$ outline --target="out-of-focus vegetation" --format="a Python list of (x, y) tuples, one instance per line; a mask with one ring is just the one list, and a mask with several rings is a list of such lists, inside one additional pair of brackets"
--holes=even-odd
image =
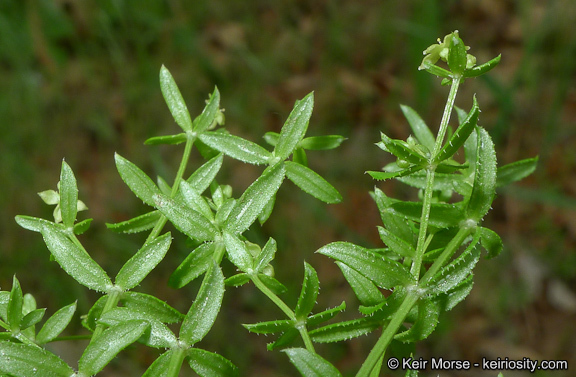
[[(303, 255), (317, 268), (322, 284), (321, 304), (328, 306), (354, 300), (338, 269), (326, 258), (310, 254), (325, 243), (344, 239), (368, 245), (378, 245), (378, 214), (367, 192), (376, 184), (363, 171), (377, 169), (388, 162), (376, 146), (380, 129), (399, 139), (408, 136), (399, 105), (403, 102), (417, 109), (430, 125), (439, 121), (447, 89), (417, 69), (430, 38), (458, 29), (480, 61), (502, 52), (502, 62), (491, 74), (466, 84), (461, 90), (476, 93), (484, 107), (479, 121), (494, 136), (503, 163), (540, 154), (540, 167), (533, 176), (500, 194), (486, 221), (503, 236), (507, 248), (499, 260), (477, 269), (477, 283), (469, 300), (453, 312), (422, 350), (422, 355), (472, 359), (501, 356), (564, 359), (576, 366), (576, 342), (572, 336), (576, 315), (576, 37), (576, 4), (569, 0), (400, 1), (302, 1), (114, 0), (91, 2), (68, 0), (0, 1), (0, 287), (6, 288), (15, 272), (26, 291), (34, 292), (40, 306), (49, 306), (47, 296), (60, 307), (80, 297), (79, 311), (88, 310), (89, 300), (49, 258), (41, 239), (19, 228), (13, 220), (16, 213), (49, 217), (52, 211), (34, 193), (55, 187), (63, 157), (77, 173), (81, 194), (96, 222), (84, 237), (86, 248), (110, 271), (135, 252), (141, 240), (110, 235), (102, 224), (128, 219), (143, 209), (120, 180), (114, 166), (113, 151), (118, 151), (156, 175), (172, 177), (178, 157), (169, 149), (141, 146), (146, 137), (171, 133), (176, 127), (162, 99), (157, 77), (162, 63), (173, 73), (192, 114), (198, 113), (215, 84), (219, 87), (229, 129), (260, 143), (263, 132), (279, 130), (296, 100), (314, 89), (316, 101), (309, 134), (344, 134), (349, 140), (340, 148), (313, 159), (326, 177), (344, 194), (344, 203), (327, 209), (304, 195), (277, 210), (276, 218), (286, 223), (305, 216), (310, 222), (295, 221), (287, 228), (299, 235), (297, 242), (272, 222), (265, 229), (279, 241), (279, 280), (301, 282)], [(266, 319), (250, 305), (263, 299), (249, 288), (241, 288), (226, 297), (237, 311), (225, 314), (210, 335), (209, 346), (233, 360), (247, 375), (264, 376), (285, 358), (265, 352), (265, 339), (252, 336), (236, 324)], [(165, 281), (145, 281), (143, 288), (153, 290), (175, 306), (189, 307), (187, 292), (164, 288), (168, 276), (188, 252), (183, 239), (167, 258)], [(365, 338), (334, 350), (333, 360), (340, 360), (341, 371), (362, 361), (373, 339)], [(224, 172), (243, 188), (256, 173), (245, 165), (234, 165)], [(228, 350), (228, 337), (249, 337), (254, 347)], [(135, 365), (131, 371), (118, 369), (118, 375), (141, 375)], [(378, 185), (387, 192), (401, 189), (388, 182)], [(134, 353), (134, 365), (146, 361), (147, 355)], [(475, 302), (493, 302), (488, 311)], [(514, 278), (502, 279), (503, 272), (512, 270)], [(291, 286), (295, 298), (300, 288)], [(456, 103), (467, 109), (471, 103)]]

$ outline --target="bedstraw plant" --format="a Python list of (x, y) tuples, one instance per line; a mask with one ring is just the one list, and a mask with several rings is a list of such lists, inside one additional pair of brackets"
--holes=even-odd
[[(283, 351), (302, 376), (342, 376), (336, 367), (315, 351), (315, 343), (341, 342), (376, 331), (380, 336), (355, 376), (359, 377), (378, 376), (392, 341), (406, 343), (406, 355), (415, 354), (414, 344), (429, 337), (437, 325), (440, 315), (462, 301), (472, 289), (474, 268), (484, 248), (487, 259), (497, 256), (503, 248), (499, 235), (481, 224), (494, 199), (496, 188), (527, 176), (536, 168), (537, 157), (498, 167), (493, 143), (487, 131), (478, 124), (480, 109), (475, 97), (469, 112), (454, 106), (459, 86), (467, 79), (484, 74), (499, 64), (500, 56), (478, 66), (456, 31), (426, 49), (420, 69), (442, 78), (442, 84), (451, 88), (436, 136), (412, 108), (401, 106), (413, 134), (405, 140), (392, 139), (383, 133), (377, 146), (397, 159), (380, 170), (367, 172), (377, 181), (395, 179), (418, 190), (420, 201), (404, 201), (388, 197), (378, 187), (371, 193), (384, 223), (378, 229), (383, 245), (375, 250), (348, 242), (332, 242), (316, 251), (334, 260), (360, 302), (357, 319), (338, 321), (338, 315), (347, 308), (344, 302), (335, 308), (315, 309), (320, 283), (314, 267), (304, 262), (304, 280), (294, 308), (282, 298), (287, 288), (274, 277), (275, 240), (271, 238), (263, 245), (256, 244), (245, 235), (249, 228), (265, 222), (273, 212), (277, 192), (286, 178), (307, 193), (328, 204), (342, 201), (340, 192), (307, 165), (309, 151), (337, 148), (345, 139), (337, 135), (305, 137), (315, 98), (312, 92), (297, 102), (280, 132), (263, 135), (269, 149), (229, 133), (225, 128), (218, 88), (212, 92), (202, 113), (193, 120), (172, 76), (164, 66), (160, 72), (160, 85), (165, 101), (181, 132), (174, 135), (153, 137), (145, 141), (147, 145), (168, 144), (185, 146), (181, 163), (171, 184), (160, 177), (155, 182), (127, 158), (116, 153), (115, 162), (121, 178), (135, 195), (150, 207), (150, 211), (127, 221), (107, 225), (111, 231), (123, 233), (149, 232), (143, 246), (111, 277), (82, 245), (79, 235), (89, 230), (91, 219), (77, 221), (78, 212), (88, 208), (79, 198), (76, 178), (70, 166), (63, 160), (57, 189), (40, 192), (41, 200), (55, 207), (53, 221), (29, 216), (16, 216), (18, 225), (41, 234), (53, 260), (76, 282), (102, 295), (80, 319), (87, 334), (76, 337), (90, 340), (76, 365), (71, 366), (46, 348), (49, 343), (65, 339), (60, 335), (75, 317), (76, 302), (59, 309), (42, 323), (46, 310), (37, 308), (33, 295), (24, 294), (16, 276), (10, 290), (0, 292), (0, 376), (87, 377), (99, 374), (118, 353), (134, 342), (158, 349), (158, 355), (143, 376), (175, 377), (188, 366), (200, 376), (235, 376), (241, 373), (230, 359), (195, 346), (207, 335), (221, 310), (226, 287), (252, 284), (283, 312), (281, 319), (243, 325), (250, 333), (278, 335), (267, 349)], [(184, 314), (157, 297), (138, 291), (139, 283), (149, 275), (169, 252), (173, 235), (162, 230), (168, 221), (195, 246), (168, 279), (169, 286), (179, 289), (196, 279), (202, 279), (199, 291)], [(226, 157), (263, 167), (261, 174), (244, 192), (235, 197), (230, 186), (215, 180)], [(193, 147), (207, 160), (190, 175), (185, 174)], [(224, 276), (221, 265), (226, 259), (238, 269), (236, 275)], [(449, 122), (454, 114), (459, 124), (452, 130)], [(417, 371), (407, 371), (406, 376), (417, 376)]]

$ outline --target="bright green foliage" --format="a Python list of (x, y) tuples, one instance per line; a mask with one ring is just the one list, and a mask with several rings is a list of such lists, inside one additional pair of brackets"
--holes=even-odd
[(0, 354), (2, 357), (2, 362), (0, 365), (0, 371), (7, 374), (18, 377), (29, 377), (35, 374), (48, 377), (69, 377), (74, 373), (73, 369), (57, 356), (41, 348), (31, 345), (8, 342), (0, 342)]
[(318, 355), (302, 348), (291, 348), (284, 351), (288, 356), (292, 362), (303, 376), (314, 377), (336, 377), (341, 376), (340, 372), (335, 367)]
[(156, 266), (165, 256), (171, 243), (171, 233), (167, 233), (162, 236), (146, 244), (128, 261), (126, 263), (118, 273), (115, 280), (115, 284), (123, 290), (127, 290), (132, 289), (138, 285)]
[(99, 336), (90, 342), (79, 361), (79, 374), (89, 376), (94, 375), (100, 371), (123, 349), (138, 339), (147, 329), (149, 325), (146, 320), (130, 319), (108, 328)]
[[(454, 107), (458, 87), (467, 78), (482, 75), (497, 66), (500, 56), (478, 66), (457, 32), (452, 32), (425, 50), (420, 69), (443, 78), (442, 84), (451, 88), (437, 136), (412, 107), (400, 106), (413, 134), (405, 140), (392, 139), (383, 132), (377, 146), (396, 157), (396, 161), (369, 175), (378, 180), (395, 179), (420, 191), (420, 201), (404, 201), (388, 197), (377, 187), (371, 194), (383, 220), (378, 230), (383, 246), (372, 250), (346, 241), (332, 242), (316, 251), (334, 260), (360, 302), (358, 318), (338, 321), (338, 315), (346, 309), (346, 303), (318, 312), (315, 307), (320, 290), (319, 276), (311, 264), (304, 263), (302, 288), (293, 308), (280, 297), (288, 289), (274, 277), (274, 258), (279, 251), (273, 237), (262, 246), (251, 241), (249, 229), (263, 223), (272, 215), (277, 194), (286, 178), (303, 191), (330, 205), (343, 200), (339, 192), (308, 165), (308, 153), (336, 148), (346, 139), (338, 135), (306, 137), (314, 103), (313, 92), (297, 102), (279, 133), (269, 132), (263, 136), (269, 148), (231, 134), (225, 129), (218, 88), (213, 90), (202, 113), (192, 120), (175, 80), (163, 65), (160, 72), (160, 87), (169, 110), (182, 132), (149, 138), (145, 144), (185, 145), (182, 160), (172, 183), (159, 176), (155, 181), (131, 161), (116, 153), (115, 160), (119, 176), (136, 196), (152, 208), (148, 212), (107, 227), (118, 233), (150, 232), (145, 242), (122, 266), (114, 279), (92, 258), (77, 236), (89, 230), (91, 219), (77, 221), (78, 212), (88, 208), (78, 197), (77, 181), (70, 166), (63, 161), (57, 189), (40, 192), (43, 201), (55, 207), (53, 221), (27, 216), (16, 216), (18, 225), (41, 234), (52, 257), (75, 282), (102, 294), (81, 320), (89, 339), (76, 370), (42, 347), (59, 339), (75, 316), (76, 303), (69, 304), (48, 317), (38, 331), (46, 310), (38, 307), (32, 295), (24, 293), (15, 276), (11, 289), (0, 293), (0, 376), (41, 376), (86, 377), (98, 374), (124, 349), (135, 342), (160, 352), (143, 376), (174, 377), (190, 367), (198, 376), (240, 376), (238, 368), (224, 356), (196, 347), (209, 333), (223, 307), (227, 287), (239, 287), (251, 283), (281, 310), (281, 318), (243, 325), (251, 333), (280, 335), (267, 346), (269, 350), (281, 349), (302, 376), (342, 376), (335, 366), (316, 352), (314, 343), (343, 342), (378, 330), (380, 337), (356, 375), (360, 377), (378, 376), (389, 344), (394, 340), (410, 344), (413, 353), (414, 343), (425, 339), (435, 330), (441, 314), (465, 299), (473, 287), (473, 271), (484, 249), (489, 259), (501, 253), (504, 244), (496, 233), (481, 224), (491, 207), (497, 188), (526, 177), (536, 169), (537, 157), (498, 167), (492, 138), (479, 123), (480, 108), (475, 97), (469, 112)], [(160, 298), (135, 290), (170, 252), (172, 233), (161, 233), (168, 221), (194, 246), (169, 278), (169, 285), (178, 289), (197, 279), (202, 279), (197, 296), (190, 299), (188, 311), (184, 315)], [(231, 186), (216, 182), (225, 157), (260, 166), (261, 174), (244, 192), (234, 195)], [(185, 171), (194, 146), (207, 161), (186, 178)], [(221, 264), (231, 262), (238, 270), (234, 275), (225, 277)], [(459, 121), (453, 132), (449, 132), (450, 117), (455, 110)], [(416, 371), (407, 371), (406, 376), (418, 376)], [(443, 60), (445, 68), (435, 64)]]

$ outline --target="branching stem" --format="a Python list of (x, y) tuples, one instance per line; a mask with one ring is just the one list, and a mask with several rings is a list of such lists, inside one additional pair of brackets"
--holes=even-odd
[[(191, 153), (192, 147), (196, 138), (193, 136), (189, 136), (186, 142), (184, 151), (182, 159), (173, 184), (171, 193), (171, 197), (174, 198), (179, 189), (179, 185), (182, 179)], [(147, 238), (145, 244), (152, 241), (159, 235), (167, 221), (167, 219), (163, 214), (155, 225), (153, 229)]]
[[(405, 298), (398, 310), (385, 328), (378, 341), (363, 364), (356, 377), (369, 377), (372, 372), (381, 360), (387, 348), (413, 306), (417, 303), (419, 297), (414, 291), (410, 291)], [(419, 280), (422, 263), (427, 244), (427, 234), (434, 189), (434, 182), (436, 165), (431, 163), (427, 170), (426, 183), (417, 245), (416, 254), (412, 262), (411, 273), (417, 281)], [(434, 149), (429, 161), (434, 161), (441, 149), (447, 130), (451, 114), (453, 110), (456, 96), (462, 77), (454, 77), (452, 83), (437, 136)], [(443, 254), (447, 255), (444, 259), (448, 258), (455, 250), (455, 248), (449, 256), (446, 249)], [(455, 237), (454, 242), (461, 241), (455, 239), (461, 237)], [(437, 268), (442, 267), (439, 264)]]
[[(289, 319), (295, 322), (297, 321), (295, 314), (285, 303), (260, 280), (256, 274), (251, 276), (251, 279), (258, 289), (263, 293), (283, 311)], [(301, 326), (296, 326), (303, 340), (307, 350), (311, 352), (316, 353), (311, 339), (306, 328), (305, 323)]]
[(355, 377), (367, 377), (371, 376), (372, 371), (378, 364), (381, 360), (387, 348), (413, 306), (417, 301), (419, 297), (415, 292), (411, 291), (407, 295), (402, 303), (384, 330), (379, 339), (369, 354), (367, 358)]

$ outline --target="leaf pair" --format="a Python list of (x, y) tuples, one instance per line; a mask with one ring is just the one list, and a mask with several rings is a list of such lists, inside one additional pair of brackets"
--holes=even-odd
[[(285, 160), (293, 153), (297, 146), (303, 138), (306, 132), (312, 112), (314, 100), (313, 93), (310, 93), (301, 100), (297, 101), (293, 109), (283, 127), (277, 139), (273, 153), (268, 151), (259, 145), (236, 136), (230, 135), (226, 133), (216, 131), (199, 134), (200, 140), (210, 147), (238, 160), (254, 164), (267, 164), (274, 165)], [(180, 105), (174, 109), (173, 113), (180, 114)]]
[[(216, 87), (202, 113), (192, 122), (189, 111), (174, 79), (166, 67), (162, 65), (160, 73), (160, 85), (165, 101), (177, 124), (187, 133), (193, 132), (197, 134), (200, 134), (209, 129), (216, 120), (218, 114), (220, 98), (220, 93)], [(184, 141), (180, 135), (154, 138), (148, 140), (146, 144), (175, 144)]]

